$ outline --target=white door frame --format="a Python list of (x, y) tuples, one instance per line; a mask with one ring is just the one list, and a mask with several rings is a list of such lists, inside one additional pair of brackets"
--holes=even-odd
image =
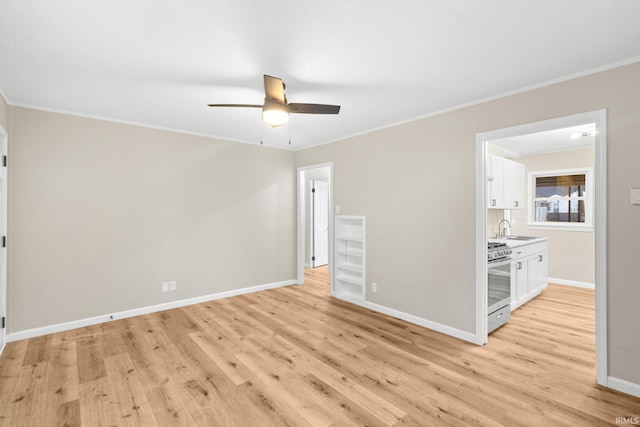
[[(309, 228), (309, 236), (310, 238), (309, 247), (311, 251), (311, 255), (310, 266), (314, 268), (316, 267), (315, 261), (318, 261), (318, 255), (316, 252), (317, 245), (316, 238), (316, 205), (317, 191), (314, 191), (318, 182), (327, 184), (327, 196), (325, 209), (327, 209), (327, 240), (328, 238), (329, 208), (328, 189), (329, 181), (327, 177), (326, 179), (309, 179), (309, 185), (312, 190), (311, 199), (308, 204), (310, 213), (308, 220)], [(328, 250), (328, 240), (327, 242), (327, 251), (326, 258), (327, 262), (321, 262), (320, 265), (324, 265), (328, 264), (328, 259), (329, 255)], [(323, 257), (319, 260), (322, 261)]]
[[(8, 187), (7, 183), (8, 173), (8, 169), (2, 165), (2, 156), (8, 156), (8, 135), (1, 125), (0, 127), (0, 164), (2, 179), (2, 208), (0, 224), (0, 240), (3, 236), (7, 236), (7, 223)], [(0, 249), (0, 318), (7, 315), (7, 248)], [(5, 324), (5, 328), (0, 328), (0, 355), (6, 344), (6, 332), (9, 325)]]
[(596, 123), (595, 148), (594, 188), (595, 202), (595, 314), (596, 336), (596, 378), (597, 384), (608, 386), (607, 337), (607, 225), (606, 169), (607, 117), (606, 109), (594, 111), (480, 133), (476, 135), (476, 331), (475, 342), (480, 345), (487, 344), (487, 247), (486, 220), (487, 214), (485, 174), (486, 141), (496, 139), (557, 129), (588, 123)]
[(307, 166), (297, 168), (297, 183), (298, 187), (297, 198), (297, 232), (298, 236), (297, 241), (297, 284), (301, 285), (304, 284), (304, 269), (305, 247), (306, 242), (305, 235), (305, 220), (306, 216), (305, 211), (305, 172), (310, 170), (328, 167), (329, 169), (328, 187), (329, 211), (328, 251), (328, 266), (330, 274), (331, 288), (333, 291), (333, 226), (334, 224), (332, 211), (333, 203), (333, 162), (325, 163)]

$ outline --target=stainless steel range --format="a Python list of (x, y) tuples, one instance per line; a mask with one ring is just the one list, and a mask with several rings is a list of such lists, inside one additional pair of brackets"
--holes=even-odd
[(488, 242), (488, 333), (490, 333), (507, 322), (510, 318), (511, 286), (511, 259), (510, 255), (512, 252), (505, 242)]

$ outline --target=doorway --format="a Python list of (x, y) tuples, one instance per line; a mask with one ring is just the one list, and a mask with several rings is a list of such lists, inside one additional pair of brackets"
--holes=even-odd
[(297, 284), (304, 284), (304, 269), (323, 266), (327, 266), (331, 283), (332, 275), (332, 257), (333, 223), (331, 213), (333, 194), (333, 163), (328, 163), (315, 165), (298, 168), (298, 229)]
[[(326, 179), (314, 179), (310, 181), (311, 192), (310, 196), (311, 202), (310, 213), (310, 230), (309, 234), (310, 238), (310, 268), (316, 268), (328, 264), (328, 236), (329, 216), (328, 193), (328, 178)], [(322, 168), (319, 170), (326, 170), (328, 175), (328, 168)]]
[(7, 134), (4, 129), (0, 126), (0, 355), (6, 343), (6, 332), (7, 294), (7, 251), (6, 247), (7, 225), (7, 160)]
[(606, 309), (606, 109), (517, 126), (476, 134), (476, 256), (476, 344), (487, 344), (487, 240), (489, 236), (488, 227), (488, 191), (485, 179), (487, 168), (486, 161), (489, 141), (511, 138), (593, 123), (594, 127), (595, 158), (593, 172), (593, 192), (595, 196), (594, 212), (595, 246), (595, 298), (596, 302), (595, 313), (596, 335), (596, 379), (599, 384), (607, 386), (607, 366)]

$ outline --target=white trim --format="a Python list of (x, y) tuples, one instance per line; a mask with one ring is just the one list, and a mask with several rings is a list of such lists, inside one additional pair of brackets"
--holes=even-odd
[(589, 289), (595, 289), (595, 284), (593, 283), (577, 281), (563, 279), (555, 278), (548, 277), (548, 283), (552, 283), (555, 284), (575, 287)]
[[(458, 110), (470, 107), (503, 98), (568, 81), (613, 69), (640, 62), (640, 56), (631, 58), (599, 67), (594, 68), (543, 82), (479, 99), (412, 118), (395, 122), (360, 132), (312, 145), (308, 145), (303, 147), (295, 148), (294, 151), (299, 151), (320, 146), (352, 138), (393, 127)], [(491, 139), (497, 139), (502, 138), (501, 136), (496, 136)], [(527, 133), (535, 133), (535, 130)]]
[(595, 316), (596, 338), (596, 381), (603, 386), (608, 386), (608, 350), (607, 295), (608, 291), (607, 276), (607, 178), (607, 110), (593, 111), (596, 125), (595, 144), (595, 172), (594, 187), (595, 211)]
[[(0, 340), (2, 344), (0, 347), (0, 355), (2, 354), (7, 342), (7, 332), (9, 319), (8, 312), (8, 261), (8, 248), (4, 248), (0, 261), (0, 270), (4, 274), (0, 279), (0, 292), (3, 292), (2, 299), (3, 303), (0, 307), (0, 317), (6, 316), (6, 321), (5, 328), (0, 328)], [(2, 203), (2, 209), (1, 216), (4, 220), (0, 224), (0, 236), (7, 236), (8, 224), (8, 167), (4, 168), (0, 163), (0, 168), (3, 169), (1, 173), (4, 177), (2, 185), (2, 193), (4, 197), (4, 203)], [(3, 155), (8, 156), (8, 135), (4, 128), (0, 125), (0, 161)]]
[(485, 160), (487, 153), (487, 146), (481, 134), (476, 134), (476, 141), (476, 239), (476, 290), (475, 294), (476, 298), (475, 337), (474, 342), (479, 345), (485, 345), (488, 341), (488, 327), (487, 323), (488, 295), (487, 242), (487, 193), (487, 189), (485, 184), (486, 168)]
[(196, 297), (180, 300), (144, 307), (82, 319), (10, 333), (7, 337), (9, 342), (21, 340), (53, 333), (65, 331), (115, 320), (137, 316), (171, 309), (240, 295), (271, 289), (292, 285), (296, 284), (296, 280), (287, 280), (285, 281), (277, 282), (232, 290)]
[(296, 263), (297, 277), (297, 284), (304, 285), (305, 247), (306, 243), (305, 232), (305, 211), (306, 207), (305, 194), (305, 187), (306, 179), (304, 172), (315, 169), (329, 167), (328, 187), (329, 195), (329, 217), (328, 266), (330, 277), (330, 288), (333, 296), (334, 283), (333, 282), (334, 273), (333, 268), (333, 240), (334, 236), (333, 191), (333, 162), (297, 167), (297, 259)]
[(0, 89), (0, 95), (4, 101), (7, 106), (11, 105), (9, 101), (5, 95), (1, 88)]
[(104, 116), (82, 113), (60, 109), (46, 107), (23, 103), (16, 103), (10, 105), (17, 107), (71, 116), (108, 122), (144, 128), (181, 134), (208, 138), (222, 141), (247, 144), (290, 151), (295, 149), (289, 145), (285, 146), (265, 144), (260, 144), (260, 141), (251, 141), (236, 139), (210, 134), (160, 126), (131, 121), (112, 118)]
[[(593, 190), (595, 202), (595, 311), (596, 337), (596, 380), (599, 385), (608, 386), (607, 300), (607, 214), (606, 180), (607, 172), (606, 164), (607, 120), (607, 111), (603, 109), (506, 128), (476, 134), (476, 305), (476, 322), (486, 323), (487, 308), (486, 295), (486, 267), (482, 267), (486, 262), (486, 244), (487, 240), (486, 229), (486, 205), (484, 169), (486, 141), (568, 127), (588, 123), (596, 123), (594, 183)], [(486, 342), (486, 326), (482, 328), (476, 324), (476, 342)]]
[(633, 383), (625, 380), (610, 376), (609, 376), (607, 380), (608, 386), (609, 388), (640, 398), (640, 384)]
[(365, 301), (353, 299), (348, 300), (340, 298), (340, 300), (356, 305), (367, 308), (376, 312), (400, 319), (419, 326), (472, 343), (476, 344), (476, 338), (475, 334), (455, 328), (414, 315), (410, 314), (365, 300)]
[[(0, 317), (6, 316), (6, 322), (5, 327), (0, 329), (0, 342), (3, 342), (0, 346), (0, 356), (7, 343), (7, 332), (9, 317), (7, 312), (9, 305), (7, 299), (9, 295), (8, 290), (9, 276), (7, 272), (7, 267), (9, 264), (7, 261), (7, 255), (8, 249), (5, 248), (0, 259), (0, 269), (3, 275), (0, 279), (0, 292), (3, 292), (0, 296)], [(9, 201), (7, 180), (9, 179), (9, 170), (0, 164), (0, 168), (3, 169), (1, 173), (5, 177), (2, 181), (2, 195), (3, 198), (1, 218), (5, 220), (0, 222), (0, 236), (7, 236), (8, 213), (9, 213), (8, 205)], [(0, 126), (0, 161), (3, 156), (8, 156), (9, 144), (9, 136), (2, 126)]]

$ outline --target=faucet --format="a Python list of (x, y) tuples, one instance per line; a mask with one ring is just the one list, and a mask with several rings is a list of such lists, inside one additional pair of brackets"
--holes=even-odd
[(506, 236), (506, 230), (509, 229), (510, 229), (511, 225), (509, 221), (505, 219), (502, 219), (498, 224), (498, 228), (499, 230), (503, 222), (506, 222), (507, 226), (503, 228), (501, 232), (498, 233), (499, 238), (500, 237), (502, 237)]

